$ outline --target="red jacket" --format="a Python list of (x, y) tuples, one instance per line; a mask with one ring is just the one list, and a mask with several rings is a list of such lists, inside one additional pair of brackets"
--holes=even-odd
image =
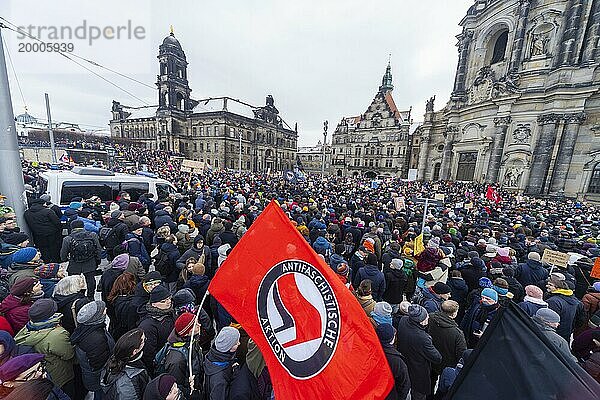
[(11, 326), (14, 333), (21, 330), (26, 324), (29, 320), (28, 311), (32, 304), (22, 304), (21, 299), (11, 294), (5, 298), (0, 305), (0, 313), (2, 313)]
[(10, 324), (6, 319), (5, 317), (1, 316), (0, 317), (0, 330), (6, 331), (7, 332), (12, 336), (14, 336), (14, 332), (11, 325)]

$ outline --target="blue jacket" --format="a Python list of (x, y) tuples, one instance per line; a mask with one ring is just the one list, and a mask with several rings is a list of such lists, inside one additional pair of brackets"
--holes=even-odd
[(518, 264), (517, 268), (515, 272), (515, 276), (520, 283), (524, 287), (528, 285), (538, 285), (538, 283), (547, 279), (548, 277), (548, 271), (542, 266), (541, 262), (533, 260), (528, 259), (525, 263)]
[(432, 313), (440, 310), (443, 299), (434, 293), (428, 288), (422, 289), (424, 298), (422, 304), (422, 306), (426, 309), (428, 313)]
[(319, 236), (315, 241), (312, 246), (315, 251), (320, 254), (321, 254), (327, 258), (331, 255), (332, 251), (332, 247), (330, 243), (323, 237)]
[(529, 301), (524, 301), (518, 304), (518, 306), (523, 310), (531, 317), (533, 317), (537, 311), (541, 308), (546, 308), (547, 306), (548, 305), (534, 303)]
[(101, 226), (100, 222), (78, 216), (76, 219), (84, 222), (84, 230), (98, 234)]
[(145, 268), (149, 267), (151, 262), (150, 257), (145, 247), (142, 242), (143, 238), (139, 237), (132, 233), (128, 233), (125, 238), (127, 242), (128, 249), (128, 253), (132, 256), (137, 257)]
[(556, 333), (563, 337), (569, 344), (571, 334), (575, 328), (579, 327), (585, 320), (585, 314), (583, 305), (573, 294), (572, 290), (564, 290), (565, 294), (555, 292), (550, 294), (550, 297), (547, 299), (548, 307), (560, 315), (560, 324), (556, 331)]

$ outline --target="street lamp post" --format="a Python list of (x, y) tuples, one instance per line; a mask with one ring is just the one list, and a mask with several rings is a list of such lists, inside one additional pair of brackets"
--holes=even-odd
[(328, 126), (328, 122), (327, 119), (324, 123), (324, 130), (323, 134), (324, 138), (322, 148), (323, 146), (322, 157), (322, 165), (321, 172), (322, 178), (323, 178), (325, 174), (325, 170), (326, 150), (326, 142)]
[(239, 168), (239, 172), (241, 175), (242, 169), (242, 132), (243, 131), (239, 130)]

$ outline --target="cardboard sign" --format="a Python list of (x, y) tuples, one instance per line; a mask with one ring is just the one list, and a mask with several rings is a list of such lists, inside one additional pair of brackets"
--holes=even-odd
[(406, 208), (405, 204), (404, 197), (395, 197), (394, 200), (395, 208), (397, 211), (401, 211), (405, 209)]
[(205, 166), (204, 162), (197, 161), (186, 159), (182, 161), (181, 167), (181, 171), (184, 172), (203, 172), (205, 168)]
[(566, 268), (571, 255), (562, 252), (545, 249), (541, 261), (544, 263), (562, 268)]
[(590, 274), (590, 277), (597, 279), (600, 279), (600, 257), (597, 257), (595, 261), (594, 265)]
[(443, 202), (445, 199), (445, 194), (441, 193), (437, 193), (434, 195), (434, 199), (437, 200), (439, 200)]

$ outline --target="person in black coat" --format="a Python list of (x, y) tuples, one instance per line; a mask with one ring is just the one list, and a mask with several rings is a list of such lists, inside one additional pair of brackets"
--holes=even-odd
[(176, 263), (177, 267), (180, 271), (184, 269), (186, 265), (186, 261), (190, 258), (194, 258), (206, 266), (210, 266), (212, 261), (211, 252), (209, 247), (204, 244), (204, 240), (202, 236), (199, 235), (194, 238), (194, 243), (192, 247), (183, 253), (178, 259)]
[(143, 351), (142, 360), (151, 376), (154, 374), (154, 358), (156, 354), (165, 344), (174, 326), (174, 312), (170, 293), (164, 286), (160, 285), (154, 288), (150, 294), (149, 302), (141, 312), (139, 327), (144, 332), (146, 339)]
[(111, 217), (107, 223), (107, 227), (111, 228), (110, 232), (106, 238), (105, 243), (103, 243), (107, 253), (107, 258), (110, 262), (114, 257), (113, 251), (115, 247), (121, 244), (125, 241), (126, 236), (129, 232), (128, 226), (123, 222), (124, 218), (124, 214), (121, 210), (116, 210), (111, 213)]
[(384, 273), (386, 285), (385, 291), (383, 295), (383, 300), (389, 303), (392, 307), (394, 315), (397, 312), (399, 305), (403, 300), (403, 294), (408, 280), (408, 276), (403, 269), (403, 261), (400, 259), (392, 259), (388, 267), (384, 267)]
[(101, 380), (101, 371), (110, 356), (114, 347), (114, 340), (106, 329), (106, 307), (104, 301), (94, 301), (82, 306), (77, 315), (77, 322), (78, 324), (70, 338), (71, 343), (74, 347), (77, 358), (81, 367), (83, 382), (85, 389), (89, 391), (101, 393), (100, 378)]
[(468, 287), (462, 276), (461, 272), (457, 270), (453, 270), (455, 271), (450, 271), (450, 275), (446, 283), (451, 289), (451, 294), (450, 299), (456, 301), (459, 305), (459, 309), (457, 319), (459, 321), (461, 320), (465, 310), (467, 307), (467, 298), (469, 291)]
[(229, 399), (230, 386), (237, 373), (237, 364), (235, 360), (236, 351), (240, 344), (240, 332), (235, 328), (226, 325), (218, 334), (213, 345), (207, 354), (204, 360), (204, 392), (206, 400), (225, 400)]
[(396, 332), (392, 325), (385, 323), (377, 326), (375, 330), (380, 341), (385, 355), (394, 378), (395, 383), (393, 388), (385, 399), (388, 400), (405, 400), (411, 387), (408, 368), (402, 356), (393, 345)]
[[(97, 269), (101, 261), (102, 248), (96, 233), (86, 231), (82, 220), (73, 220), (70, 225), (72, 230), (70, 234), (63, 239), (60, 255), (63, 262), (68, 261), (67, 271), (70, 275), (83, 274), (86, 280), (88, 298), (93, 299), (95, 294), (96, 284), (95, 278)], [(87, 252), (82, 253), (82, 249)]]
[(397, 347), (404, 358), (408, 367), (411, 385), (411, 399), (416, 400), (423, 400), (432, 393), (431, 380), (431, 365), (442, 362), (442, 356), (438, 350), (434, 347), (431, 337), (426, 331), (429, 318), (428, 314), (424, 307), (417, 305), (410, 305), (408, 316), (403, 316), (398, 323), (397, 336), (400, 340), (398, 340)]
[(218, 235), (221, 237), (222, 244), (229, 244), (232, 248), (237, 244), (238, 240), (237, 236), (236, 235), (232, 230), (233, 224), (229, 221), (227, 220), (223, 222), (224, 229), (225, 230)]
[(442, 357), (441, 363), (435, 363), (432, 367), (432, 387), (435, 386), (438, 377), (446, 367), (454, 367), (467, 347), (464, 335), (455, 320), (457, 316), (459, 308), (458, 303), (452, 300), (448, 300), (443, 302), (439, 311), (430, 314), (428, 328), (428, 332), (436, 349), (441, 353)]
[(24, 211), (24, 217), (32, 235), (36, 246), (40, 251), (43, 260), (47, 263), (52, 262), (52, 263), (61, 262), (60, 254), (62, 235), (62, 224), (55, 212), (45, 206), (45, 201), (41, 199), (34, 199), (28, 210)]
[(166, 265), (161, 268), (161, 274), (163, 274), (163, 280), (168, 286), (171, 291), (175, 288), (175, 284), (178, 280), (180, 271), (177, 267), (177, 261), (180, 257), (180, 253), (177, 247), (177, 238), (173, 235), (169, 235), (165, 240), (165, 241), (160, 247), (159, 254), (157, 257), (158, 260), (161, 255), (160, 253), (165, 253), (167, 257), (166, 260)]
[(85, 279), (80, 275), (71, 275), (62, 279), (56, 284), (54, 293), (52, 297), (57, 303), (58, 312), (62, 313), (61, 325), (72, 335), (76, 325), (76, 316), (77, 312), (82, 306), (90, 301), (85, 295), (86, 285)]

